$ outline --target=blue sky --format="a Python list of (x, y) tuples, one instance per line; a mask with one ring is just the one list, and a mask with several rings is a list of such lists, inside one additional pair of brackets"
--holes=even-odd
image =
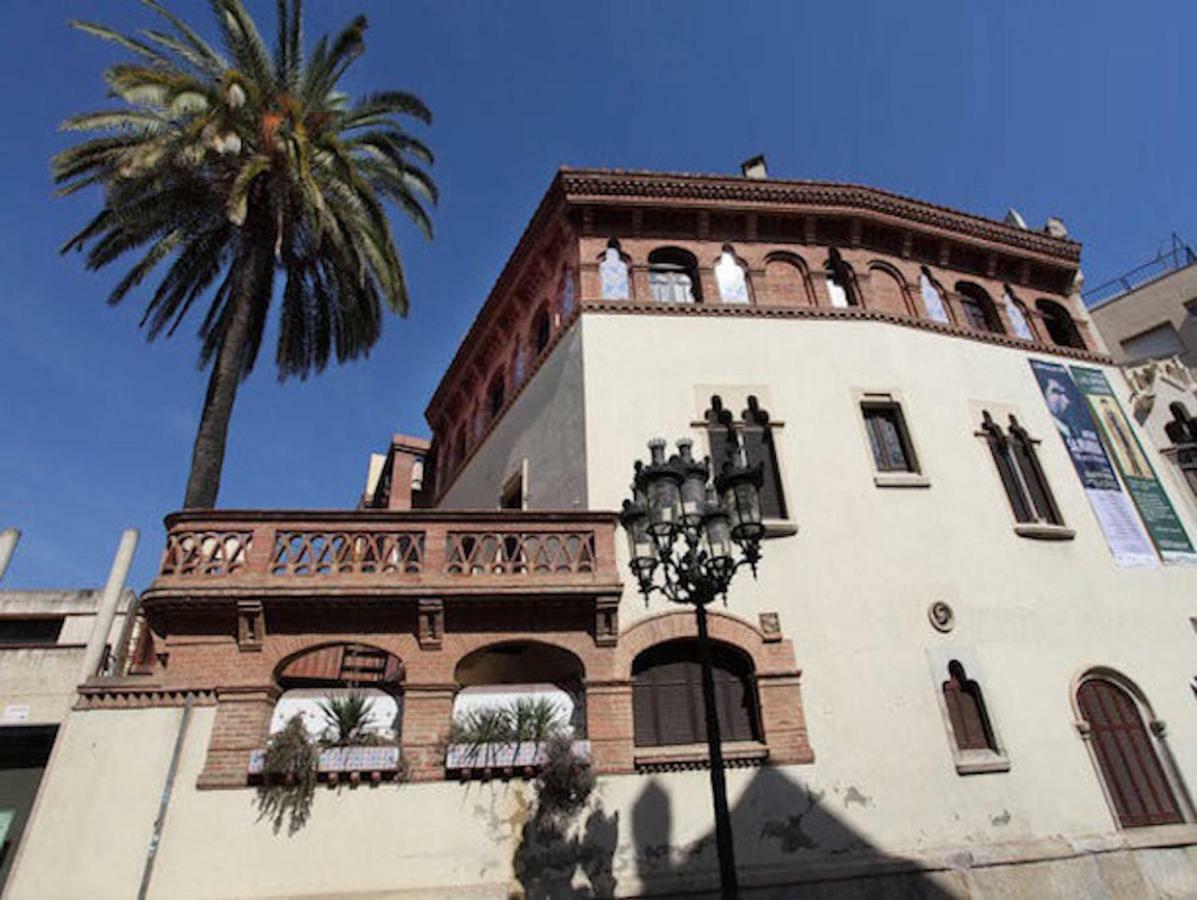
[[(764, 151), (773, 176), (860, 181), (999, 219), (1013, 205), (1035, 226), (1057, 213), (1082, 242), (1090, 284), (1149, 257), (1172, 229), (1197, 242), (1193, 35), (1197, 30), (1197, 4), (1052, 3), (1032, 2), (717, 3), (403, 2), (396, 0), (309, 0), (307, 36), (338, 26), (359, 9), (369, 16), (368, 52), (346, 81), (352, 91), (399, 87), (424, 96), (437, 118), (425, 136), (438, 155), (435, 176), (443, 192), (431, 245), (406, 226), (399, 234), (414, 297), (409, 317), (391, 319), (370, 358), (302, 382), (277, 383), (265, 351), (235, 410), (220, 502), (225, 507), (352, 507), (362, 490), (368, 452), (383, 448), (391, 431), (425, 434), (424, 405), (559, 164), (733, 173), (742, 159)], [(8, 86), (0, 157), (6, 190), (0, 213), (0, 524), (25, 531), (4, 587), (101, 584), (123, 527), (143, 532), (131, 583), (140, 590), (152, 579), (162, 544), (161, 517), (181, 502), (206, 375), (196, 369), (195, 322), (170, 339), (147, 345), (137, 328), (143, 294), (112, 310), (102, 300), (120, 272), (92, 273), (56, 249), (96, 207), (97, 196), (53, 199), (48, 158), (66, 143), (56, 126), (67, 115), (105, 105), (100, 71), (116, 50), (66, 27), (72, 16), (129, 28), (150, 24), (151, 16), (133, 0), (6, 0), (0, 42), (0, 82)], [(207, 5), (196, 0), (165, 1), (209, 32)], [(248, 0), (267, 31), (273, 27), (273, 2)]]

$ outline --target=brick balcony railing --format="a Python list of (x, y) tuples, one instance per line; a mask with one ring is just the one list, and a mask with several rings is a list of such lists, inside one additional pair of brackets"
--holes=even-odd
[(167, 539), (159, 572), (145, 599), (155, 601), (197, 596), (384, 595), (543, 593), (609, 593), (620, 586), (614, 549), (616, 514), (591, 512), (440, 511), (284, 511), (218, 510), (179, 512), (166, 517)]

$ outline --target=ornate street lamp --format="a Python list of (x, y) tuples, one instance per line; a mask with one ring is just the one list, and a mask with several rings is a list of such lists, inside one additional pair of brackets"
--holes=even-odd
[(762, 477), (760, 465), (750, 466), (736, 432), (727, 431), (734, 452), (710, 485), (710, 461), (693, 459), (690, 439), (677, 441), (678, 453), (665, 459), (666, 441), (657, 438), (648, 444), (651, 456), (648, 466), (636, 461), (632, 500), (624, 500), (621, 522), (628, 536), (632, 570), (647, 604), (652, 594), (658, 592), (670, 601), (695, 607), (721, 884), (724, 898), (736, 898), (738, 890), (715, 693), (706, 607), (718, 598), (724, 599), (734, 574), (743, 566), (750, 566), (755, 578), (763, 530), (760, 496)]

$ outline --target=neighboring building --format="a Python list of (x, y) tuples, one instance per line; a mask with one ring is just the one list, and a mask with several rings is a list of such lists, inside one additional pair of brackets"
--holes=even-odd
[[(533, 896), (696, 893), (717, 884), (691, 612), (638, 596), (615, 515), (650, 437), (692, 438), (701, 455), (726, 453), (730, 429), (764, 471), (768, 529), (758, 581), (743, 575), (711, 619), (740, 876), (746, 894), (855, 891), (858, 896), (1179, 896), (1197, 893), (1197, 831), (1189, 785), (1197, 775), (1197, 712), (1192, 691), (1197, 583), (1191, 540), (1197, 520), (1173, 481), (1147, 477), (1158, 456), (1135, 418), (1123, 415), (1121, 375), (1094, 334), (1076, 287), (1081, 248), (1057, 224), (1041, 233), (860, 186), (769, 179), (563, 169), (555, 178), (427, 407), (431, 445), (399, 436), (371, 468), (359, 510), (182, 512), (169, 516), (161, 573), (142, 598), (154, 643), (139, 669), (89, 680), (62, 731), (55, 765), (7, 896), (172, 897)], [(492, 766), (474, 766), (448, 742), (453, 716), (513, 696), (546, 696), (562, 710), (600, 776), (595, 798), (570, 831), (549, 845), (523, 843), (536, 757), (514, 751)], [(253, 805), (257, 752), (288, 715), (355, 684), (384, 702), (412, 783), (392, 785), (401, 767), (391, 750), (330, 758), (308, 822), (294, 834), (276, 833)]]
[[(127, 540), (122, 546), (105, 590), (77, 589), (16, 590), (0, 588), (0, 889), (7, 879), (60, 726), (75, 701), (78, 685), (94, 672), (117, 665), (111, 649), (124, 634), (125, 613), (134, 599), (134, 592), (122, 585), (135, 544)], [(0, 573), (2, 577), (19, 539), (19, 532), (9, 529), (0, 534)]]
[(1188, 367), (1197, 365), (1197, 254), (1174, 234), (1170, 249), (1143, 265), (1086, 291), (1084, 295), (1093, 322), (1101, 333), (1116, 363), (1133, 364), (1177, 356)]

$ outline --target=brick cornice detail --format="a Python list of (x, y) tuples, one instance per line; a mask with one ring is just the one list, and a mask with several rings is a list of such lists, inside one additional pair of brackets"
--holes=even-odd
[(668, 201), (693, 200), (717, 203), (744, 203), (770, 206), (823, 207), (838, 211), (855, 209), (873, 211), (936, 228), (1041, 254), (1074, 264), (1080, 260), (1080, 243), (1014, 227), (992, 220), (863, 185), (799, 180), (758, 180), (721, 176), (612, 170), (583, 170), (562, 169), (559, 179), (567, 201), (576, 204), (600, 198), (649, 198)]

